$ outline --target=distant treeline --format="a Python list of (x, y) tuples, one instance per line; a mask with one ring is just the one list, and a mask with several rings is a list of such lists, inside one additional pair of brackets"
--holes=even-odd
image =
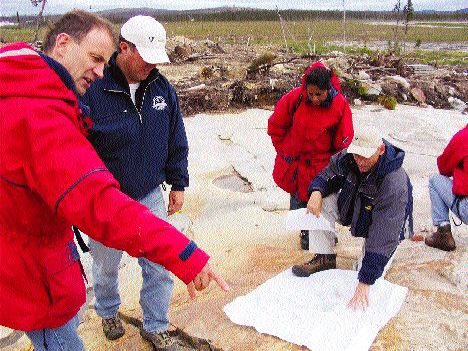
[[(278, 14), (276, 10), (249, 9), (235, 8), (224, 8), (195, 10), (175, 11), (144, 8), (142, 9), (118, 9), (99, 12), (103, 17), (105, 17), (114, 23), (123, 23), (129, 18), (137, 14), (150, 15), (163, 22), (198, 21), (271, 21), (278, 20)], [(309, 11), (301, 10), (280, 10), (280, 14), (284, 20), (291, 21), (312, 21), (321, 19), (326, 20), (340, 20), (343, 16), (343, 11), (321, 11), (313, 10)], [(438, 12), (434, 11), (414, 12), (414, 21), (468, 21), (468, 13), (464, 10), (451, 12)], [(349, 20), (362, 20), (395, 21), (403, 18), (403, 13), (398, 14), (391, 11), (346, 11), (346, 18)], [(15, 22), (19, 21), (23, 23), (34, 20), (35, 16), (19, 16), (0, 17), (0, 20)], [(48, 16), (45, 18), (53, 20), (55, 16)]]
[[(207, 12), (186, 11), (178, 13), (158, 13), (160, 14), (153, 13), (154, 16), (165, 22), (189, 20), (202, 21), (269, 21), (278, 19), (278, 14), (276, 10), (244, 9), (230, 9), (230, 10)], [(279, 12), (283, 19), (297, 21), (310, 21), (320, 19), (329, 20), (335, 19), (340, 19), (344, 16), (342, 11), (319, 11), (289, 10), (284, 10)], [(346, 19), (367, 20), (396, 20), (398, 16), (396, 13), (389, 11), (346, 11)], [(468, 14), (455, 12), (440, 12), (436, 13), (415, 13), (414, 21), (427, 20), (468, 20)], [(118, 22), (127, 20), (126, 19), (113, 14), (106, 14)]]

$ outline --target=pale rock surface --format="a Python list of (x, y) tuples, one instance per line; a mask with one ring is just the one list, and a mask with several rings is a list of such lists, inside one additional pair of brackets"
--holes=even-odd
[(451, 96), (451, 97), (448, 98), (448, 100), (452, 107), (457, 110), (462, 112), (463, 111), (465, 110), (467, 106), (465, 102), (457, 98), (455, 98)]
[(358, 79), (363, 80), (370, 80), (371, 78), (369, 74), (362, 70), (358, 72)]
[(382, 88), (379, 83), (362, 82), (361, 85), (365, 90), (365, 94), (369, 96), (377, 96), (381, 94), (382, 92)]
[[(294, 264), (301, 263), (310, 257), (310, 253), (299, 250), (299, 233), (284, 230), (284, 221), (290, 198), (274, 185), (271, 175), (275, 153), (270, 139), (266, 133), (267, 120), (272, 111), (260, 110), (249, 110), (238, 114), (214, 115), (200, 115), (185, 119), (190, 148), (189, 167), (191, 178), (180, 222), (186, 233), (211, 255), (211, 265), (225, 277), (232, 289), (226, 294), (214, 285), (199, 294), (198, 299), (191, 303), (184, 285), (176, 279), (173, 299), (170, 311), (171, 322), (190, 335), (210, 340), (213, 345), (224, 350), (302, 350), (298, 346), (232, 323), (222, 311), (223, 306), (238, 296), (243, 295)], [(370, 350), (468, 350), (467, 323), (467, 255), (468, 231), (465, 225), (453, 230), (458, 250), (448, 253), (427, 247), (423, 242), (404, 241), (399, 247), (392, 267), (386, 275), (386, 280), (409, 288), (409, 292), (401, 310), (379, 333)], [(466, 116), (459, 112), (398, 105), (393, 112), (374, 105), (353, 107), (354, 127), (373, 125), (386, 134), (389, 141), (407, 150), (404, 166), (411, 178), (414, 188), (414, 215), (416, 231), (431, 230), (430, 205), (427, 187), (429, 174), (437, 172), (436, 159), (454, 133), (467, 124)], [(127, 332), (123, 338), (113, 342), (107, 341), (102, 333), (100, 320), (92, 309), (83, 310), (79, 332), (89, 350), (150, 350), (149, 345), (140, 338), (137, 327), (124, 322)], [(136, 260), (125, 255), (120, 269), (121, 311), (126, 316), (142, 319), (139, 303), (139, 292), (141, 285), (141, 272)], [(350, 269), (361, 252), (362, 239), (352, 238), (345, 227), (338, 226), (338, 268)], [(241, 192), (220, 188), (213, 183), (218, 177), (237, 174), (251, 184), (252, 192)], [(24, 337), (4, 350), (30, 350), (28, 340)], [(89, 279), (91, 259), (85, 254), (83, 260)], [(88, 304), (93, 304), (90, 290)]]
[(410, 87), (410, 83), (404, 78), (398, 75), (394, 75), (396, 76), (387, 76), (382, 79), (387, 80), (393, 81), (397, 83), (401, 86), (406, 89), (409, 89)]
[(411, 89), (411, 95), (419, 102), (423, 104), (426, 102), (426, 97), (424, 93), (420, 88), (415, 87)]

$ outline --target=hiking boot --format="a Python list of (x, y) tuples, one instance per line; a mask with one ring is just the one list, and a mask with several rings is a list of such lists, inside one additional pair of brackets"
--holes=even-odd
[(307, 277), (314, 273), (325, 270), (332, 269), (336, 269), (336, 254), (316, 254), (311, 260), (301, 265), (295, 265), (292, 267), (292, 271), (295, 276), (302, 277)]
[(446, 251), (453, 251), (456, 247), (454, 239), (452, 235), (451, 230), (450, 224), (445, 225), (437, 227), (437, 230), (430, 235), (425, 238), (425, 244), (431, 247), (439, 249)]
[(121, 321), (117, 316), (106, 319), (102, 319), (102, 323), (103, 331), (105, 335), (108, 340), (115, 340), (123, 336), (125, 332)]
[(141, 337), (148, 341), (152, 344), (154, 350), (161, 351), (176, 351), (180, 349), (177, 339), (170, 335), (168, 331), (164, 331), (159, 333), (152, 333), (148, 332), (141, 328), (140, 333)]
[(309, 248), (309, 231), (307, 230), (301, 230), (300, 237), (300, 245), (302, 250), (308, 250)]

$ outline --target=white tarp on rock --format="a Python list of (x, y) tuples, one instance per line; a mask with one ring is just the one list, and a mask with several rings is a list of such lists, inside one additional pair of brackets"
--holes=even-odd
[(370, 289), (370, 305), (365, 312), (361, 311), (354, 312), (346, 307), (354, 292), (357, 281), (357, 272), (334, 269), (316, 273), (307, 278), (295, 277), (289, 269), (267, 281), (248, 294), (239, 297), (224, 307), (224, 311), (231, 321), (237, 324), (254, 327), (259, 332), (276, 336), (282, 339), (299, 345), (303, 345), (314, 351), (348, 350), (356, 351), (369, 349), (381, 328), (385, 326), (389, 320), (397, 314), (406, 296), (408, 289), (404, 287), (391, 283), (381, 278)]

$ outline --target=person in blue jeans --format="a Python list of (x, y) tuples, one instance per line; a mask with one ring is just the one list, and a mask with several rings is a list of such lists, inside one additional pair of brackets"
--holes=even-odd
[[(166, 34), (164, 27), (151, 16), (133, 16), (121, 28), (118, 48), (109, 61), (109, 65), (104, 72), (104, 78), (91, 86), (81, 101), (90, 108), (90, 115), (93, 123), (89, 135), (89, 139), (108, 168), (119, 182), (124, 193), (146, 206), (157, 216), (163, 219), (181, 209), (184, 201), (184, 190), (189, 184), (188, 165), (188, 144), (177, 95), (173, 87), (156, 67), (157, 64), (170, 62), (165, 50)], [(168, 311), (173, 289), (173, 281), (168, 270), (141, 257), (138, 261), (142, 269), (143, 283), (140, 295), (140, 302), (143, 312), (143, 328), (140, 335), (159, 350), (177, 350), (177, 342), (168, 332)], [(96, 301), (95, 310), (102, 319), (103, 330), (106, 337), (111, 340), (121, 337), (125, 332), (118, 315), (120, 300), (118, 285), (118, 267), (123, 253), (91, 240), (90, 245), (93, 258), (93, 272)], [(164, 203), (161, 187), (164, 182), (171, 185), (168, 207)]]
[(76, 315), (64, 325), (57, 328), (37, 330), (26, 333), (33, 345), (35, 351), (49, 350), (53, 351), (58, 350), (63, 351), (67, 350), (72, 351), (84, 351), (85, 349), (82, 341), (76, 331), (78, 327), (79, 323), (78, 315)]
[(459, 218), (460, 222), (468, 224), (468, 126), (466, 126), (454, 135), (442, 153), (437, 159), (437, 163), (440, 174), (433, 174), (429, 179), (429, 191), (431, 203), (431, 210), (433, 225), (437, 228), (434, 232), (425, 238), (426, 245), (446, 251), (451, 251), (456, 249), (455, 241), (452, 235), (449, 217), (449, 211)]

